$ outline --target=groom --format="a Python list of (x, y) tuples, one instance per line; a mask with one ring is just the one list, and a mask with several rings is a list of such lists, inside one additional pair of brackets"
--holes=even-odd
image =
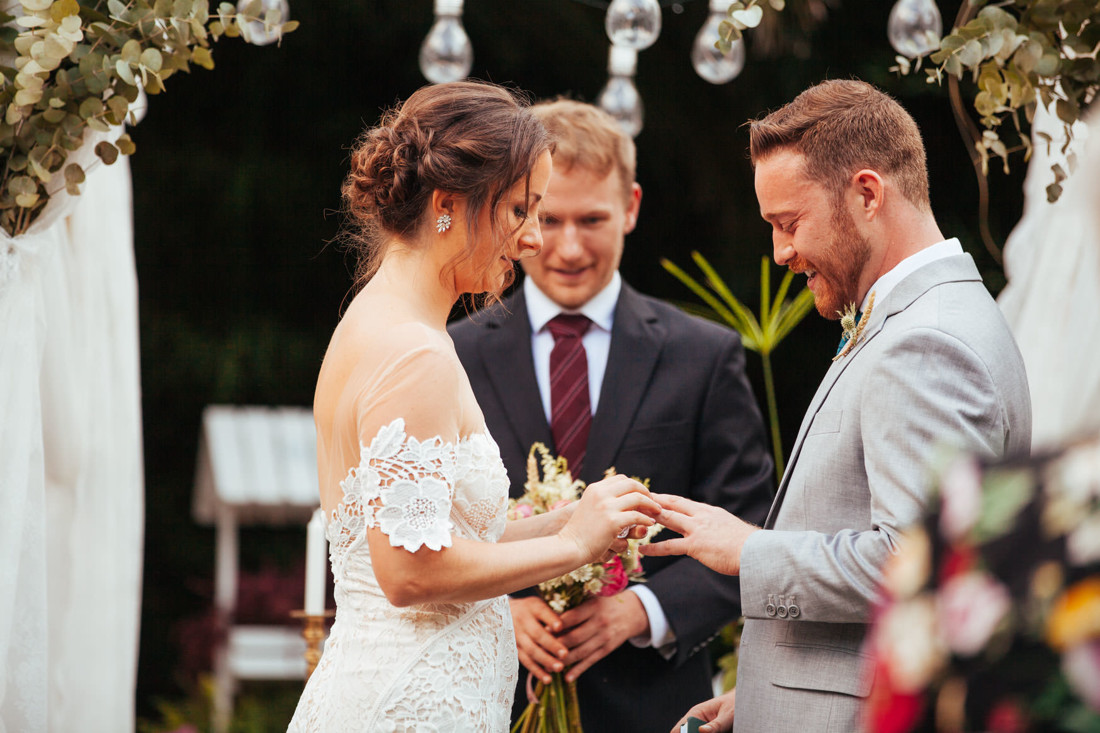
[(700, 730), (770, 731), (780, 733), (860, 730), (860, 709), (874, 682), (864, 668), (861, 650), (886, 559), (896, 551), (899, 531), (916, 522), (927, 504), (931, 459), (941, 445), (990, 457), (1026, 457), (1030, 448), (1031, 406), (1023, 363), (1008, 326), (957, 239), (944, 239), (931, 212), (923, 144), (914, 120), (891, 98), (864, 82), (837, 80), (813, 86), (783, 108), (750, 125), (750, 149), (761, 216), (772, 226), (775, 262), (806, 275), (821, 315), (832, 319), (855, 303), (863, 316), (846, 328), (846, 338), (808, 409), (774, 503), (762, 528), (722, 511), (674, 497), (657, 498), (666, 507), (658, 520), (685, 537), (643, 548), (648, 555), (687, 554), (724, 573), (740, 576), (744, 627), (735, 692), (697, 706), (688, 713), (711, 722)]
[[(617, 273), (626, 235), (636, 226), (642, 191), (634, 179), (635, 153), (632, 139), (601, 109), (574, 101), (560, 100), (533, 107), (555, 139), (554, 170), (542, 208), (543, 253), (522, 261), (526, 280), (503, 304), (452, 326), (451, 335), (511, 478), (511, 496), (522, 495), (528, 450), (538, 440), (568, 458), (574, 476), (592, 483), (612, 466), (620, 473), (650, 479), (653, 490), (685, 496), (762, 522), (771, 497), (772, 462), (766, 449), (762, 420), (744, 374), (744, 351), (734, 331), (693, 317), (633, 290)], [(611, 598), (595, 598), (559, 617), (535, 594), (510, 600), (521, 663), (539, 680), (563, 666), (577, 682), (583, 727), (591, 731), (651, 731), (667, 729), (687, 706), (709, 694), (711, 669), (706, 642), (739, 613), (738, 579), (712, 572), (691, 558), (645, 560), (646, 582)], [(527, 704), (522, 679), (516, 702), (517, 711)], [(564, 333), (578, 326), (579, 335)]]

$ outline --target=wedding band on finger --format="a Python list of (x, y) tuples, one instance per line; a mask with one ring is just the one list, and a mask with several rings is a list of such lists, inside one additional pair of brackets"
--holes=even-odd
[(630, 525), (619, 532), (617, 536), (616, 535), (617, 539), (625, 539), (629, 534), (635, 525)]

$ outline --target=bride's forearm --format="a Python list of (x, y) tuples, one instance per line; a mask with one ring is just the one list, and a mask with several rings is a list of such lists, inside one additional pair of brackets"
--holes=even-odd
[(508, 542), (546, 536), (558, 532), (568, 520), (570, 511), (565, 509), (558, 509), (553, 511), (521, 519), (508, 521), (500, 542)]
[(587, 561), (577, 544), (556, 534), (504, 543), (479, 542), (455, 536), (451, 547), (439, 551), (423, 548), (414, 553), (389, 544), (388, 537), (376, 529), (370, 529), (368, 537), (374, 570), (380, 586), (390, 602), (399, 607), (423, 603), (468, 602), (504, 595), (571, 571)]

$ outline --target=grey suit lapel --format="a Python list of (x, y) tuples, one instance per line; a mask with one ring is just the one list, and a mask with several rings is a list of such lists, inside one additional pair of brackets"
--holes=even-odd
[(634, 290), (624, 283), (616, 308), (607, 363), (596, 412), (594, 416), (581, 478), (588, 482), (598, 480), (612, 463), (629, 429), (649, 383), (665, 338), (665, 331), (655, 312)]
[(511, 433), (517, 441), (520, 454), (526, 456), (533, 442), (541, 442), (552, 447), (552, 437), (546, 421), (535, 374), (532, 354), (530, 325), (525, 299), (520, 290), (504, 302), (503, 307), (486, 314), (486, 336), (479, 341), (486, 372), (493, 390), (511, 427)]
[(823, 379), (810, 404), (803, 420), (777, 493), (764, 526), (771, 527), (783, 500), (789, 480), (800, 453), (807, 431), (818, 411), (842, 373), (858, 356), (859, 352), (883, 329), (889, 317), (902, 311), (933, 287), (949, 282), (972, 281), (981, 282), (981, 278), (970, 254), (963, 254), (940, 259), (923, 266), (898, 283), (882, 303), (873, 309), (862, 338), (845, 357), (833, 363)]

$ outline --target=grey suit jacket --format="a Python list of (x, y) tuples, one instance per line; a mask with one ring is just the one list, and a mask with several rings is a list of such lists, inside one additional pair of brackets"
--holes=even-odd
[(734, 731), (833, 731), (848, 733), (858, 730), (861, 706), (873, 683), (860, 654), (885, 560), (896, 548), (899, 532), (919, 520), (928, 502), (931, 461), (943, 447), (959, 448), (990, 457), (1027, 455), (1030, 449), (1031, 405), (1022, 358), (1007, 325), (968, 254), (931, 262), (905, 278), (873, 309), (860, 342), (827, 372), (804, 418), (789, 463), (764, 527), (744, 544), (741, 569), (741, 599), (746, 621), (740, 652)]

